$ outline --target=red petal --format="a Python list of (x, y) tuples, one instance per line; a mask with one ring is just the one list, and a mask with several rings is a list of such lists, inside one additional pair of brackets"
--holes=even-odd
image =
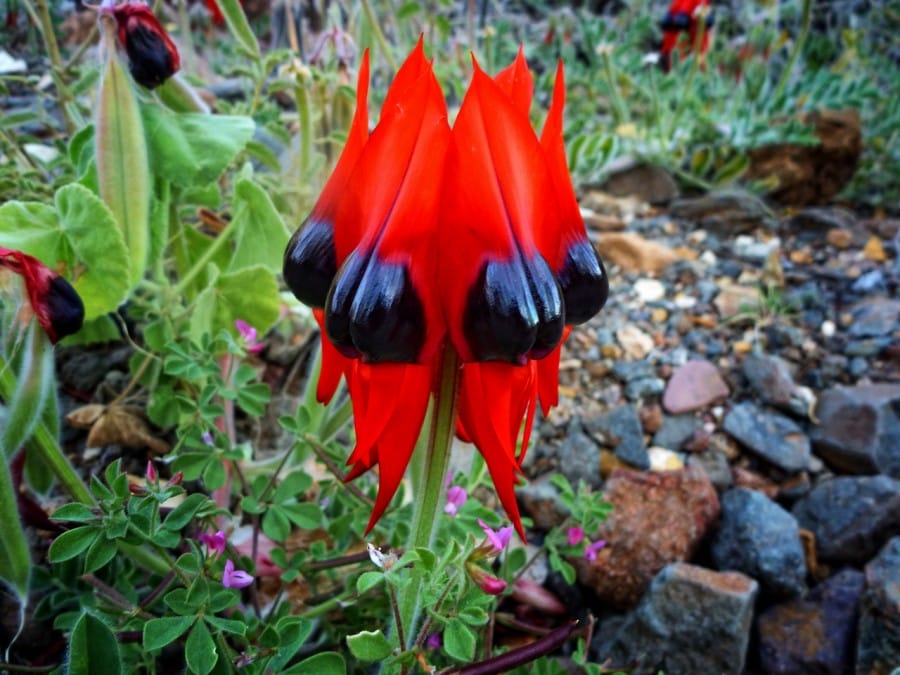
[(516, 58), (511, 65), (501, 71), (495, 76), (494, 80), (511, 101), (516, 108), (527, 117), (529, 113), (533, 96), (533, 78), (525, 60), (523, 47), (521, 43)]
[(328, 338), (324, 330), (324, 312), (320, 309), (314, 309), (313, 313), (320, 329), (321, 353), (321, 364), (316, 394), (317, 401), (323, 405), (330, 402), (338, 386), (342, 375), (346, 373), (352, 362), (341, 354), (334, 346)]

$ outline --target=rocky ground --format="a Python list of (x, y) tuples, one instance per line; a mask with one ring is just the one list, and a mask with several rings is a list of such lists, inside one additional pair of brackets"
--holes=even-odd
[(592, 645), (595, 659), (647, 673), (885, 674), (900, 668), (900, 302), (898, 298), (900, 221), (884, 217), (862, 218), (841, 207), (817, 207), (776, 214), (748, 193), (724, 193), (671, 201), (666, 209), (653, 209), (641, 200), (588, 191), (581, 202), (611, 279), (610, 301), (599, 316), (573, 333), (563, 354), (561, 404), (539, 427), (540, 437), (526, 462), (532, 481), (519, 492), (524, 509), (541, 529), (559, 521), (564, 511), (548, 478), (554, 470), (603, 490), (616, 509), (597, 537), (609, 542), (594, 562), (578, 562), (580, 594), (550, 578), (550, 586), (574, 605), (600, 613)]

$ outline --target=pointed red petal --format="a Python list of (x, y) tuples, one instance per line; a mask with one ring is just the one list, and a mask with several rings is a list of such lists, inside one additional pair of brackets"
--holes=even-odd
[(324, 330), (324, 312), (320, 309), (314, 309), (313, 314), (320, 328), (321, 356), (321, 364), (316, 393), (317, 401), (324, 405), (330, 402), (339, 384), (341, 378), (350, 366), (351, 361), (338, 352), (327, 336)]
[(512, 64), (498, 73), (493, 79), (518, 110), (527, 117), (529, 113), (533, 97), (534, 82), (531, 72), (524, 57), (524, 49), (521, 43), (516, 58)]

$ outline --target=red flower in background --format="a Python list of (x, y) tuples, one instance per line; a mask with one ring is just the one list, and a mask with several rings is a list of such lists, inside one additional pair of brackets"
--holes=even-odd
[[(671, 69), (673, 54), (677, 48), (682, 58), (686, 57), (694, 48), (697, 40), (697, 35), (700, 28), (700, 12), (710, 7), (710, 0), (673, 0), (661, 23), (663, 38), (660, 53), (660, 61), (663, 69), (667, 72)], [(700, 56), (708, 51), (714, 20), (714, 14), (710, 11), (705, 19), (705, 27), (700, 46)]]
[(43, 329), (54, 344), (64, 337), (80, 330), (84, 317), (84, 306), (80, 297), (68, 281), (60, 276), (37, 259), (22, 252), (0, 247), (0, 266), (22, 276), (31, 307)]
[(117, 23), (117, 33), (119, 42), (125, 50), (129, 60), (129, 69), (134, 80), (148, 89), (156, 88), (180, 69), (180, 58), (177, 48), (149, 7), (141, 2), (126, 2), (115, 6), (110, 10)]
[(379, 491), (368, 529), (374, 525), (394, 495), (407, 466), (438, 379), (443, 349), (454, 349), (461, 361), (457, 430), (483, 454), (503, 507), (524, 539), (513, 489), (525, 450), (516, 451), (524, 420), (526, 441), (538, 398), (545, 410), (556, 403), (560, 343), (569, 325), (586, 321), (604, 305), (609, 287), (604, 269), (587, 237), (567, 170), (562, 134), (563, 78), (560, 64), (551, 109), (540, 140), (528, 122), (534, 83), (521, 51), (514, 63), (492, 80), (475, 64), (475, 74), (451, 131), (443, 96), (420, 41), (396, 75), (387, 95), (377, 127), (368, 135), (366, 105), (368, 55), (364, 56), (359, 79), (357, 107), (347, 144), (317, 204), (290, 241), (285, 254), (284, 276), (293, 293), (312, 307), (323, 331), (323, 362), (318, 391), (319, 401), (329, 401), (344, 374), (353, 404), (357, 443), (348, 461), (351, 478), (379, 465)]

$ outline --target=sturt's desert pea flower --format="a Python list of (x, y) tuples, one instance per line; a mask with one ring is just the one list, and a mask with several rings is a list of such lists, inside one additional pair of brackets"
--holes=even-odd
[(84, 305), (79, 295), (67, 280), (43, 264), (40, 260), (20, 251), (0, 247), (0, 268), (5, 268), (19, 275), (23, 278), (30, 305), (41, 326), (54, 344), (64, 337), (78, 332), (83, 324), (84, 316)]
[(112, 14), (117, 24), (117, 32), (118, 40), (128, 56), (129, 69), (134, 80), (148, 89), (152, 89), (160, 85), (180, 69), (180, 58), (177, 48), (150, 8), (140, 1), (129, 1), (104, 10)]
[(677, 47), (680, 56), (684, 58), (695, 48), (698, 34), (702, 27), (703, 33), (699, 47), (699, 56), (703, 55), (708, 51), (714, 22), (714, 14), (710, 9), (710, 0), (673, 0), (660, 25), (663, 32), (663, 37), (660, 52), (660, 64), (664, 71), (668, 72), (672, 65), (672, 57)]
[(567, 169), (562, 132), (564, 85), (562, 65), (558, 67), (551, 107), (540, 138), (529, 123), (534, 81), (521, 51), (513, 63), (492, 79), (474, 63), (474, 75), (451, 130), (442, 91), (419, 40), (390, 85), (378, 123), (370, 134), (367, 109), (368, 53), (364, 54), (359, 74), (356, 108), (346, 146), (310, 215), (292, 236), (284, 256), (284, 279), (297, 297), (312, 308), (323, 332), (321, 374), (316, 395), (322, 403), (330, 400), (344, 375), (353, 404), (357, 443), (349, 459), (349, 480), (379, 465), (379, 489), (369, 526), (371, 530), (398, 488), (423, 423), (431, 394), (441, 385), (441, 365), (450, 353), (459, 359), (456, 430), (461, 437), (474, 443), (485, 459), (500, 500), (520, 536), (525, 537), (513, 491), (538, 401), (545, 410), (556, 404), (561, 341), (573, 324), (584, 322), (600, 310), (608, 294), (608, 281), (601, 262), (588, 239)]

